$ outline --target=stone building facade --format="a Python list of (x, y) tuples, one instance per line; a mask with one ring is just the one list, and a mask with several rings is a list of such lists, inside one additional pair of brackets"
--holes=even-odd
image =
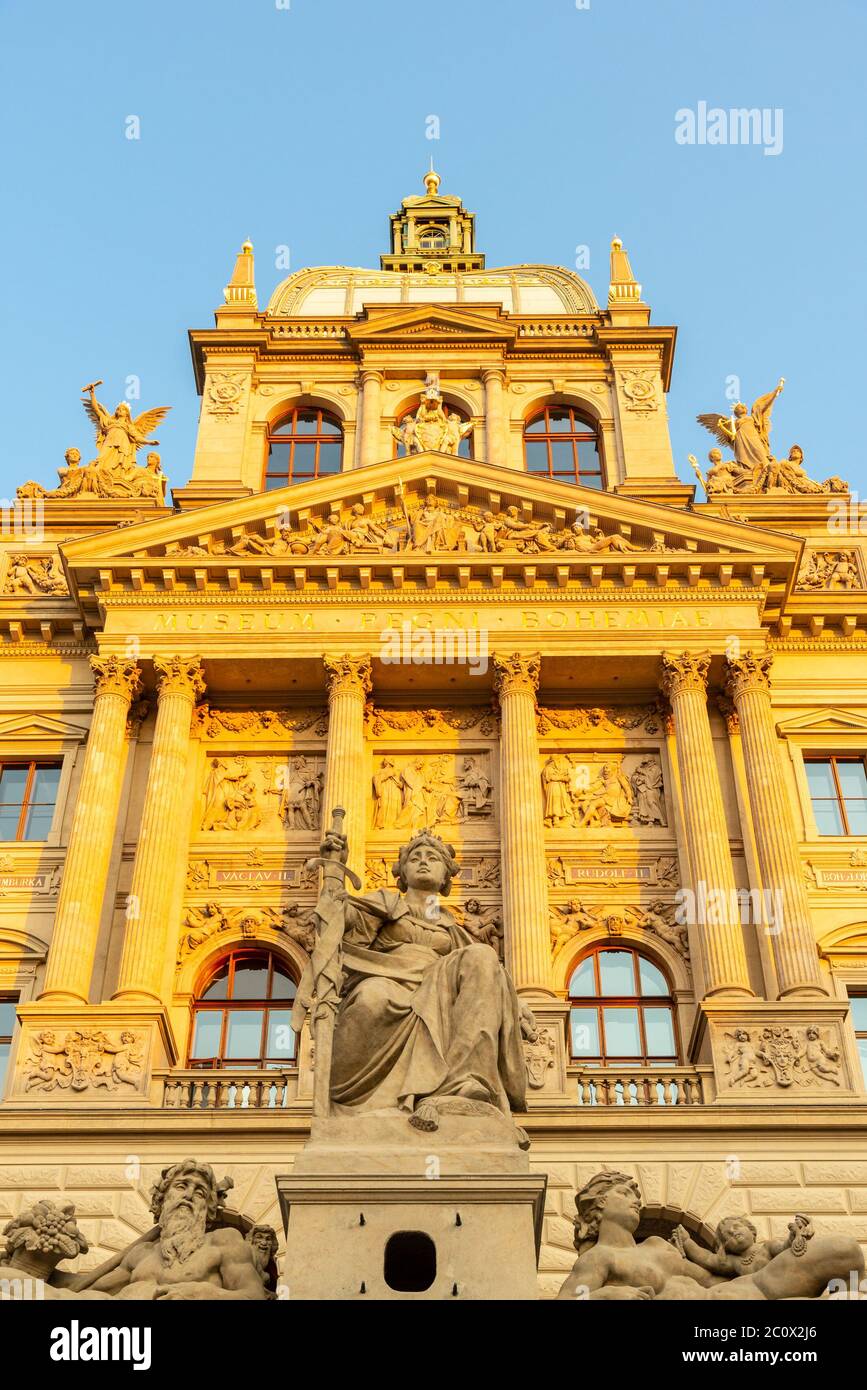
[(635, 1175), (652, 1221), (709, 1230), (723, 1214), (747, 1213), (763, 1236), (780, 1234), (795, 1210), (867, 1244), (867, 516), (837, 478), (815, 484), (811, 460), (773, 458), (767, 436), (772, 402), (746, 411), (767, 458), (751, 471), (733, 413), (734, 464), (713, 457), (705, 494), (677, 478), (665, 414), (676, 329), (654, 326), (622, 245), (613, 241), (607, 302), (571, 271), (539, 264), (486, 269), (469, 211), (431, 175), (394, 216), (380, 270), (320, 267), (293, 273), (258, 307), (252, 247), (243, 247), (212, 328), (190, 333), (202, 417), (190, 476), (165, 501), (159, 466), (111, 462), (105, 419), (94, 464), (70, 458), (53, 493), (28, 484), (10, 512), (0, 555), (0, 1059), (0, 1217), (58, 1193), (74, 1202), (96, 1264), (149, 1228), (147, 1188), (164, 1165), (191, 1154), (234, 1177), (237, 1206), (278, 1227), (276, 1184), (309, 1134), (314, 1061), (309, 1036), (292, 1034), (287, 1011), (309, 949), (318, 871), (310, 864), (334, 805), (346, 807), (351, 861), (368, 889), (387, 885), (398, 846), (425, 825), (454, 845), (463, 867), (451, 899), (468, 931), (497, 948), (539, 1026), (526, 1048), (531, 1167), (549, 1176), (538, 1278), (543, 1296), (555, 1292), (572, 1263), (573, 1192), (605, 1166)]

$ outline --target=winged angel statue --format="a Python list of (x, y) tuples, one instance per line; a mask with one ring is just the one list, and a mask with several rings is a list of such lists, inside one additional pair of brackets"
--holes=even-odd
[(693, 455), (689, 456), (692, 466), (709, 497), (716, 494), (782, 492), (799, 494), (847, 491), (847, 485), (837, 476), (820, 483), (809, 478), (803, 467), (803, 451), (798, 444), (792, 446), (786, 459), (775, 459), (770, 448), (771, 414), (774, 403), (785, 385), (781, 377), (775, 389), (757, 398), (749, 411), (743, 402), (736, 403), (729, 418), (709, 413), (697, 415), (697, 420), (723, 446), (733, 449), (734, 459), (724, 460), (719, 448), (712, 449), (707, 457), (712, 465), (705, 479)]
[(146, 467), (139, 467), (135, 459), (140, 448), (157, 445), (159, 441), (150, 437), (171, 407), (155, 407), (133, 418), (128, 402), (122, 401), (112, 413), (96, 399), (95, 388), (103, 383), (96, 381), (83, 388), (85, 398), (82, 403), (95, 428), (97, 455), (88, 465), (81, 465), (79, 450), (70, 448), (66, 455), (67, 468), (59, 469), (60, 486), (51, 492), (36, 483), (28, 483), (18, 490), (18, 496), (123, 498), (151, 498), (160, 502), (164, 500), (166, 479), (161, 471), (159, 454), (148, 454)]

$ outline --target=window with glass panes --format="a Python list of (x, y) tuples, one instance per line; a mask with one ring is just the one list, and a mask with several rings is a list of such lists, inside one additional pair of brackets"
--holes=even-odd
[(194, 1006), (193, 1031), (189, 1062), (190, 1067), (235, 1069), (242, 1068), (278, 1069), (295, 1066), (296, 1038), (291, 1026), (291, 1011), (297, 986), (284, 962), (273, 952), (238, 950), (223, 959), (198, 997)]
[(850, 991), (851, 1011), (852, 1022), (854, 1027), (858, 1052), (860, 1057), (864, 1080), (865, 1089), (867, 1089), (867, 992), (861, 993), (854, 993)]
[(0, 841), (37, 841), (47, 839), (54, 815), (61, 770), (61, 762), (18, 761), (0, 764)]
[(296, 408), (269, 431), (265, 489), (273, 489), (340, 472), (342, 455), (343, 431), (339, 421), (324, 410), (311, 408)]
[(595, 949), (580, 960), (569, 981), (571, 1047), (573, 1059), (599, 1065), (677, 1063), (678, 1054), (673, 1001), (667, 979), (656, 965), (636, 951), (603, 946)]
[(805, 758), (805, 767), (815, 820), (820, 835), (867, 836), (867, 759), (863, 756), (833, 755)]
[(0, 996), (0, 1100), (3, 1095), (11, 1047), (12, 1035), (15, 1026), (16, 1014), (17, 995), (11, 996)]
[(547, 407), (527, 422), (523, 432), (525, 465), (528, 472), (539, 474), (588, 487), (599, 488), (603, 486), (602, 469), (596, 430), (571, 407)]

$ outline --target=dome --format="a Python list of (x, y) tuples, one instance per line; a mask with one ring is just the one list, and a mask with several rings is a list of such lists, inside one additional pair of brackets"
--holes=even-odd
[(437, 267), (434, 273), (415, 273), (347, 267), (310, 267), (292, 274), (275, 289), (266, 311), (268, 317), (354, 317), (369, 307), (390, 304), (439, 303), (493, 304), (512, 314), (533, 315), (593, 314), (599, 311), (592, 290), (578, 275), (560, 266), (522, 265), (500, 268), (447, 272)]

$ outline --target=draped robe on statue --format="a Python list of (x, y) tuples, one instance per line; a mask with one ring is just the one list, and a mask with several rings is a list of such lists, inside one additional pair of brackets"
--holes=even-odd
[(371, 913), (347, 904), (344, 944), (345, 986), (334, 1033), (331, 1085), (331, 1101), (340, 1106), (413, 1109), (417, 1101), (430, 1097), (457, 1097), (491, 1104), (504, 1113), (525, 1108), (525, 1073), (517, 995), (493, 948), (475, 941), (443, 907), (434, 920), (415, 914), (401, 892), (381, 889), (361, 900), (373, 904)]

